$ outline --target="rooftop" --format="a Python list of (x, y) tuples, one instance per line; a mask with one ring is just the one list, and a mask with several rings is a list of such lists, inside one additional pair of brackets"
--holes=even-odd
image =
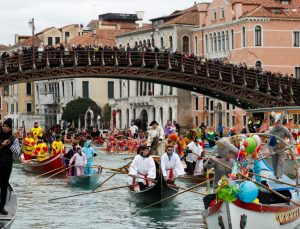
[(137, 21), (138, 19), (137, 14), (132, 14), (116, 13), (105, 13), (107, 14), (102, 14), (98, 16), (99, 20), (113, 20), (130, 21)]

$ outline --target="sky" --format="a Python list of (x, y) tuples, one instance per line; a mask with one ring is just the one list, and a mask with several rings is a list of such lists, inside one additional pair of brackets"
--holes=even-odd
[(166, 15), (171, 13), (176, 10), (189, 8), (194, 4), (195, 0), (0, 0), (0, 43), (5, 45), (14, 44), (14, 34), (27, 35), (31, 35), (31, 29), (28, 24), (29, 20), (33, 17), (35, 21), (36, 33), (46, 28), (54, 26), (58, 28), (70, 24), (83, 24), (85, 27), (91, 19), (97, 19), (98, 14), (110, 13), (134, 13), (137, 11), (145, 11), (143, 22), (149, 22), (149, 19)]

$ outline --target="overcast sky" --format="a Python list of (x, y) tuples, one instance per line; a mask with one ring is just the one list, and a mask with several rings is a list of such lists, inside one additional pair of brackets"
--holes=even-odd
[[(144, 22), (148, 22), (149, 19), (169, 14), (175, 10), (188, 8), (194, 4), (195, 0), (0, 0), (0, 44), (14, 44), (14, 34), (29, 35), (31, 34), (31, 30), (27, 23), (31, 18), (35, 18), (36, 32), (38, 32), (49, 27), (61, 27), (70, 24), (77, 23), (85, 25), (91, 20), (97, 18), (97, 15), (110, 12), (117, 13), (134, 13), (137, 11), (145, 11)], [(203, 2), (198, 0), (197, 2)]]

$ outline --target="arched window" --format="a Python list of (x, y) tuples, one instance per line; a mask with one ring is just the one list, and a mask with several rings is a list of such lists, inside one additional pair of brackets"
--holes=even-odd
[(210, 34), (210, 40), (209, 38), (210, 42), (209, 40), (210, 44), (210, 50), (208, 51), (212, 52), (213, 50), (213, 44), (214, 44), (213, 40), (213, 36), (214, 35)]
[(172, 117), (172, 109), (173, 108), (169, 107), (169, 113), (168, 111), (169, 115), (168, 120), (172, 121), (173, 120)]
[(133, 112), (133, 119), (136, 120), (136, 109), (134, 107)]
[(146, 47), (146, 40), (143, 40), (143, 46)]
[(119, 110), (119, 127), (121, 130), (122, 126), (122, 110)]
[(135, 41), (135, 47), (138, 47), (138, 43), (139, 42)]
[(127, 109), (126, 112), (126, 127), (127, 127), (131, 126), (129, 124), (129, 109)]
[(213, 51), (217, 51), (217, 35), (215, 32), (213, 35), (213, 45), (214, 43), (213, 47)]
[(173, 37), (171, 36), (169, 36), (169, 47), (170, 51), (173, 51)]
[(235, 30), (231, 29), (231, 49), (234, 49), (235, 48), (234, 43), (234, 31)]
[(189, 47), (189, 37), (187, 36), (183, 36), (182, 41), (182, 48), (183, 52), (188, 53), (190, 52)]
[(262, 31), (261, 26), (257, 25), (256, 27), (255, 25), (255, 46), (262, 46)]
[(208, 36), (206, 33), (205, 38), (205, 48), (206, 54), (209, 50), (208, 49), (209, 46), (208, 45)]
[(173, 87), (171, 85), (169, 88), (169, 95), (173, 95)]
[(244, 25), (242, 28), (242, 47), (246, 47), (246, 29)]
[(164, 48), (164, 41), (163, 37), (160, 38), (161, 48)]
[(139, 81), (136, 81), (136, 96), (140, 95), (139, 94)]
[(161, 107), (159, 108), (160, 118), (159, 116), (161, 124), (163, 125), (163, 108)]
[(147, 45), (150, 49), (151, 46), (151, 43), (149, 38), (147, 41)]
[(157, 109), (153, 108), (153, 120), (156, 120), (156, 110)]
[(196, 36), (193, 38), (195, 39), (194, 42), (195, 42), (194, 49), (194, 54), (197, 55), (198, 53), (198, 37)]
[(258, 60), (255, 62), (255, 68), (258, 70), (262, 69), (262, 62)]
[(225, 37), (226, 43), (226, 49), (229, 50), (229, 33), (227, 29), (226, 31), (226, 39)]
[(142, 41), (139, 41), (139, 46), (142, 47)]
[(220, 32), (217, 33), (218, 45), (218, 50), (221, 50), (221, 36)]

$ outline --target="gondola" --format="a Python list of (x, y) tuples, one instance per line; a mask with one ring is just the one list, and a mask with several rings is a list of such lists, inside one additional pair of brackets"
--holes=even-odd
[(17, 197), (14, 191), (10, 185), (8, 187), (7, 197), (7, 201), (5, 207), (5, 208), (8, 212), (8, 215), (0, 215), (0, 228), (6, 228), (4, 229), (10, 228), (15, 218), (17, 210)]
[(103, 170), (99, 170), (95, 173), (90, 175), (78, 176), (71, 176), (67, 174), (68, 181), (70, 185), (70, 186), (75, 187), (86, 189), (92, 189), (96, 187), (100, 184), (100, 178), (102, 171)]
[(24, 160), (23, 154), (21, 157), (21, 163), (23, 166), (23, 168), (25, 171), (37, 173), (45, 173), (54, 170), (53, 173), (57, 172), (58, 171), (54, 169), (57, 169), (63, 166), (63, 161), (60, 153), (56, 155), (51, 157), (43, 161), (39, 162), (35, 160)]
[(133, 200), (138, 204), (144, 204), (142, 205), (151, 204), (157, 202), (172, 195), (177, 193), (180, 189), (174, 184), (170, 184), (165, 181), (162, 175), (162, 174), (159, 163), (158, 162), (160, 158), (161, 157), (158, 157), (152, 156), (156, 162), (157, 168), (157, 178), (155, 184), (141, 191), (135, 191), (130, 188), (132, 187), (129, 187), (129, 191)]

